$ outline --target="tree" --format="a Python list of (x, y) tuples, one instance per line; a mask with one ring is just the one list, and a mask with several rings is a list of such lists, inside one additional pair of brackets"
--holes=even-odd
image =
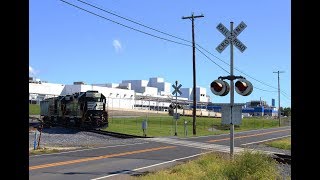
[(284, 116), (291, 116), (291, 108), (290, 107), (286, 107), (286, 108), (281, 109), (281, 113), (282, 112)]

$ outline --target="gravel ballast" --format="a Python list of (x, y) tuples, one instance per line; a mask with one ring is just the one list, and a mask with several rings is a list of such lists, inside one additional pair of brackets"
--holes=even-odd
[[(100, 147), (108, 145), (130, 144), (144, 142), (143, 140), (139, 139), (132, 138), (124, 139), (103, 135), (98, 134), (90, 132), (80, 131), (58, 127), (54, 127), (50, 128), (46, 128), (42, 130), (40, 142), (40, 147), (68, 147), (74, 149), (74, 148), (93, 147)], [(34, 144), (35, 130), (29, 132), (29, 149), (33, 149)], [(37, 138), (41, 134), (37, 131)]]

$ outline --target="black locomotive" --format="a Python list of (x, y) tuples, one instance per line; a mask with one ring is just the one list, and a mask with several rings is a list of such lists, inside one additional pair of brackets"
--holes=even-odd
[(49, 127), (55, 125), (63, 125), (73, 127), (78, 127), (90, 129), (93, 128), (103, 128), (108, 127), (108, 113), (105, 108), (106, 108), (106, 98), (103, 94), (96, 91), (88, 91), (84, 92), (81, 92), (70, 95), (54, 97), (46, 99), (40, 102), (40, 114), (43, 120), (44, 127)]

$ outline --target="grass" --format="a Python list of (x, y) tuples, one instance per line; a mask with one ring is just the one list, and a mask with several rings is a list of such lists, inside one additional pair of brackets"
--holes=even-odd
[(270, 157), (264, 154), (259, 153), (255, 153), (248, 151), (244, 151), (243, 153), (234, 156), (234, 160), (232, 162), (229, 158), (229, 154), (214, 153), (206, 154), (201, 156), (197, 159), (168, 169), (146, 174), (136, 177), (132, 177), (132, 179), (159, 180), (165, 179), (168, 180), (174, 180), (178, 179), (180, 180), (193, 179), (202, 180), (211, 179), (226, 180), (231, 179), (238, 180), (257, 179), (261, 180), (278, 179), (282, 179), (279, 171), (277, 168), (277, 162)]
[(40, 113), (40, 105), (38, 104), (29, 104), (29, 115), (39, 115)]
[(265, 144), (268, 146), (269, 146), (281, 149), (287, 150), (291, 150), (291, 137), (287, 137), (289, 138), (285, 138), (281, 139), (268, 142), (264, 143)]
[(34, 149), (36, 150), (33, 149), (29, 151), (29, 155), (33, 155), (44, 154), (54, 153), (61, 152), (57, 149), (42, 148), (38, 148), (40, 149)]
[[(148, 121), (147, 136), (154, 137), (169, 136), (173, 136), (175, 133), (175, 121), (172, 116), (167, 115), (157, 116), (157, 114), (149, 114)], [(147, 116), (139, 116), (141, 117), (125, 118), (109, 118), (109, 127), (105, 130), (123, 133), (137, 135), (143, 135), (142, 128), (141, 129), (142, 122)], [(221, 118), (196, 117), (196, 136), (215, 135), (229, 133), (230, 131), (228, 126), (221, 125)], [(278, 127), (278, 119), (267, 119), (263, 117), (249, 117), (247, 118), (243, 118), (241, 125), (235, 127), (235, 132), (257, 129), (265, 128)], [(181, 116), (177, 123), (177, 135), (181, 137), (185, 137), (184, 121), (187, 121), (186, 129), (187, 133), (186, 137), (190, 137), (193, 136), (193, 131), (192, 127), (193, 117)], [(29, 104), (29, 115), (40, 115), (40, 106), (36, 104)], [(286, 119), (282, 117), (282, 121), (286, 121)]]
[[(173, 136), (175, 132), (175, 120), (170, 116), (154, 116), (148, 118), (147, 136), (154, 137)], [(109, 127), (104, 130), (122, 133), (137, 135), (143, 135), (142, 128), (142, 121), (146, 119), (146, 117), (136, 117), (132, 118), (109, 118)], [(221, 118), (196, 117), (196, 136), (213, 135), (224, 134), (230, 132), (229, 126), (221, 125)], [(236, 132), (249, 130), (256, 129), (278, 127), (278, 120), (274, 119), (268, 119), (260, 117), (251, 117), (243, 119), (241, 125), (236, 125), (235, 130)], [(187, 129), (187, 137), (193, 136), (192, 126), (193, 118), (191, 117), (181, 116), (177, 123), (177, 135), (181, 137), (185, 137), (184, 121), (187, 121), (186, 129)]]

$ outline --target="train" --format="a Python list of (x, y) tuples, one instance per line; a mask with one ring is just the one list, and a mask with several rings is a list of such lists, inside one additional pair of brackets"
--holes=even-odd
[[(196, 116), (199, 117), (212, 117), (221, 118), (221, 113), (219, 112), (210, 111), (206, 109), (196, 109)], [(177, 107), (177, 114), (179, 114), (181, 116), (193, 116), (193, 109), (183, 106), (178, 104)], [(174, 113), (176, 113), (175, 104), (173, 103), (169, 105), (169, 107), (168, 112), (170, 116), (173, 116)]]
[(50, 127), (56, 125), (63, 125), (69, 127), (73, 127), (89, 129), (97, 129), (104, 128), (108, 127), (108, 112), (106, 109), (106, 98), (103, 94), (96, 91), (89, 90), (85, 92), (78, 92), (71, 95), (60, 96), (56, 97), (48, 98), (40, 101), (40, 117), (43, 123), (43, 127)]

